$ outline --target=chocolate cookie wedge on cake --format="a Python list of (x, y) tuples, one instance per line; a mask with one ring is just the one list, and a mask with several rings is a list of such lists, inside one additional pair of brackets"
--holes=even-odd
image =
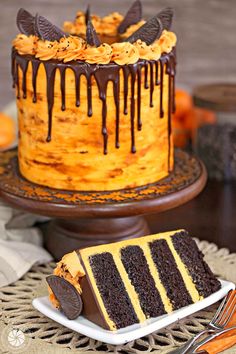
[[(220, 283), (213, 274), (203, 259), (203, 255), (192, 238), (183, 229), (124, 241), (110, 244), (95, 246), (72, 252), (63, 257), (54, 270), (54, 275), (48, 278), (51, 304), (63, 311), (68, 318), (75, 318), (81, 309), (82, 315), (98, 325), (110, 330), (116, 330), (137, 323), (142, 323), (151, 317), (157, 317), (196, 302), (206, 297), (220, 289)], [(65, 280), (68, 284), (68, 290), (64, 284)], [(75, 291), (79, 297), (77, 301)], [(74, 292), (70, 289), (74, 286)], [(64, 297), (66, 293), (71, 295)], [(70, 309), (74, 307), (74, 312)]]
[[(167, 176), (174, 168), (172, 133), (171, 129), (171, 115), (174, 109), (175, 83), (175, 54), (176, 36), (170, 29), (173, 13), (171, 9), (165, 9), (146, 21), (142, 19), (141, 3), (137, 1), (130, 8), (125, 16), (115, 13), (102, 18), (90, 13), (91, 9), (77, 15), (75, 23), (65, 26), (63, 31), (41, 15), (33, 15), (22, 9), (18, 12), (17, 23), (21, 33), (13, 40), (12, 63), (13, 82), (16, 90), (19, 125), (19, 145), (18, 152), (20, 173), (28, 180), (41, 185), (59, 189), (86, 191), (116, 190), (141, 186), (155, 182)], [(111, 34), (112, 42), (107, 43), (103, 37)]]

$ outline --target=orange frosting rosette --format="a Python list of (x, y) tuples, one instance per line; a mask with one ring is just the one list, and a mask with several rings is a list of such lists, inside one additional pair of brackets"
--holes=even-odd
[(57, 54), (58, 46), (59, 45), (57, 41), (52, 42), (45, 40), (39, 40), (38, 43), (35, 57), (40, 59), (44, 61), (56, 58)]
[(176, 44), (177, 40), (175, 33), (164, 30), (160, 38), (154, 45), (155, 48), (155, 44), (159, 45), (161, 48), (161, 52), (164, 53), (170, 53), (172, 49)]
[(151, 60), (157, 60), (160, 58), (161, 54), (161, 48), (159, 45), (151, 46), (153, 45), (148, 45), (144, 42), (140, 40), (139, 40), (135, 42), (134, 45), (138, 50), (140, 59)]
[(119, 25), (123, 19), (123, 16), (117, 12), (114, 12), (102, 18), (99, 26), (95, 24), (95, 29), (96, 29), (98, 33), (100, 33), (108, 35), (116, 35), (117, 33), (117, 29)]
[[(102, 18), (96, 15), (91, 15), (91, 20), (93, 25), (95, 29), (98, 34), (115, 35), (117, 34), (117, 29), (119, 25), (123, 19), (123, 17), (120, 13), (116, 12), (114, 12)], [(76, 18), (74, 22), (66, 21), (64, 23), (63, 28), (65, 32), (72, 34), (83, 35), (83, 37), (86, 33), (86, 30), (85, 15), (83, 12), (79, 11), (80, 12), (77, 12)]]
[(74, 60), (84, 59), (84, 51), (86, 44), (86, 42), (81, 38), (73, 36), (68, 36), (70, 37), (64, 37), (60, 39), (57, 50), (57, 59), (62, 60), (65, 62), (68, 62)]
[(28, 36), (27, 36), (23, 34), (18, 34), (12, 43), (14, 48), (16, 49), (19, 54), (23, 55), (27, 54), (34, 55), (35, 53), (36, 48), (38, 39), (37, 37), (32, 35)]
[(105, 43), (104, 43), (98, 47), (87, 47), (84, 52), (85, 57), (85, 61), (91, 64), (108, 64), (111, 60), (112, 54), (112, 50), (111, 46)]
[(131, 64), (132, 64), (136, 63), (139, 59), (139, 52), (137, 48), (135, 46), (128, 42), (124, 42), (122, 43), (113, 43), (115, 44), (111, 45), (112, 51), (112, 61), (120, 65)]

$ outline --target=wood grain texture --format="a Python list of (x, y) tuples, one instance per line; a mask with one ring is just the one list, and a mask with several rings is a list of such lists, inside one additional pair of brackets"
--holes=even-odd
[[(161, 9), (166, 6), (171, 6), (175, 9), (174, 28), (178, 36), (178, 85), (190, 90), (194, 86), (201, 83), (217, 82), (221, 81), (230, 82), (236, 82), (236, 47), (235, 43), (236, 23), (236, 0), (159, 0), (158, 2), (153, 0), (143, 1), (144, 9), (144, 18), (149, 17)], [(47, 17), (57, 25), (61, 25), (63, 21), (73, 19), (76, 11), (80, 9), (86, 9), (88, 1), (82, 0), (78, 1), (74, 0), (67, 1), (57, 0), (40, 0), (36, 1), (28, 0), (21, 0), (20, 3), (16, 0), (1, 0), (1, 6), (0, 17), (1, 28), (0, 75), (1, 79), (0, 92), (0, 109), (11, 99), (13, 99), (14, 94), (11, 88), (10, 67), (10, 55), (11, 41), (17, 33), (17, 29), (15, 23), (16, 14), (20, 6), (25, 8), (33, 13), (37, 12)], [(118, 1), (112, 0), (108, 1), (104, 0), (90, 2), (92, 11), (102, 15), (117, 10), (125, 14), (128, 7), (127, 1), (123, 0)]]

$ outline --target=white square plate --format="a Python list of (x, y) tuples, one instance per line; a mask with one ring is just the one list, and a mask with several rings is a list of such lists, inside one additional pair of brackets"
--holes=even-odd
[(198, 302), (185, 307), (168, 314), (155, 318), (148, 319), (145, 323), (132, 325), (114, 332), (106, 330), (93, 323), (81, 316), (80, 316), (75, 320), (69, 320), (59, 311), (52, 306), (47, 296), (45, 297), (37, 298), (33, 300), (33, 306), (39, 311), (46, 316), (68, 328), (96, 340), (115, 345), (123, 344), (149, 334), (169, 325), (179, 320), (213, 304), (224, 297), (229, 291), (235, 289), (235, 285), (231, 282), (220, 280), (222, 285), (221, 289), (208, 297)]

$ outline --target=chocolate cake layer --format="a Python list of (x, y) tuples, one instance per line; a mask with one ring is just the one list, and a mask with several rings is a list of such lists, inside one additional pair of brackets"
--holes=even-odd
[(104, 304), (107, 312), (109, 316), (116, 325), (117, 329), (125, 327), (135, 323), (138, 323), (138, 319), (132, 305), (123, 283), (120, 273), (118, 271), (112, 256), (109, 252), (105, 252), (103, 253), (94, 255), (89, 257), (90, 264), (96, 283)]
[(144, 313), (148, 317), (156, 317), (161, 315), (165, 313), (164, 305), (163, 304), (159, 293), (157, 289), (153, 278), (150, 272), (148, 264), (143, 251), (139, 246), (129, 246), (121, 249), (121, 259), (124, 266), (131, 282), (135, 289), (138, 294), (141, 307)]
[(166, 290), (168, 296), (173, 306), (174, 311), (175, 310), (188, 305), (193, 302), (189, 293), (187, 290), (181, 274), (177, 266), (174, 258), (169, 248), (167, 243), (165, 239), (160, 239), (149, 243), (150, 248), (153, 260), (156, 266), (159, 273), (160, 278)]
[(175, 249), (178, 253), (182, 261), (185, 265), (198, 291), (201, 296), (206, 297), (216, 291), (220, 289), (221, 286), (220, 283), (214, 275), (209, 267), (204, 260), (202, 252), (198, 249), (196, 244), (194, 240), (190, 237), (186, 231), (181, 232), (177, 233), (172, 237), (172, 241)]

